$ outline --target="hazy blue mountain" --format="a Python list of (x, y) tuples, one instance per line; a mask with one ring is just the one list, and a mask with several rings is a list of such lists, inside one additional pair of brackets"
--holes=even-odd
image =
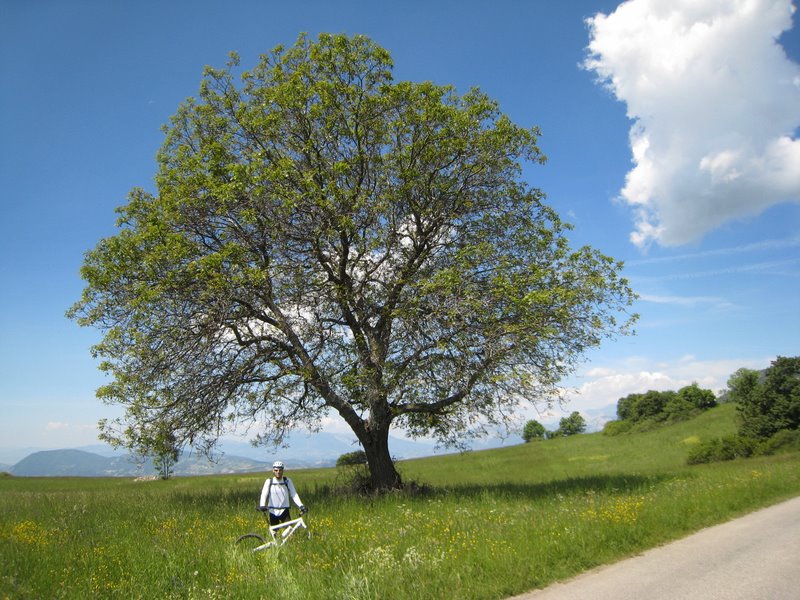
[(109, 466), (109, 459), (101, 456), (80, 450), (71, 449), (57, 450), (41, 451), (31, 454), (14, 465), (10, 472), (15, 475), (32, 476), (96, 476), (104, 474)]
[[(321, 432), (313, 434), (294, 432), (287, 437), (285, 447), (254, 447), (245, 439), (221, 439), (217, 450), (225, 454), (233, 454), (267, 462), (278, 459), (286, 462), (289, 468), (333, 466), (340, 455), (361, 449), (354, 435)], [(412, 441), (390, 436), (389, 444), (391, 453), (396, 459), (415, 458), (434, 454), (434, 444), (420, 441)]]
[(129, 454), (129, 450), (122, 448), (115, 448), (108, 444), (104, 443), (98, 443), (77, 447), (77, 449), (107, 457), (120, 457)]
[[(11, 467), (8, 471), (17, 476), (41, 476), (130, 477), (155, 475), (156, 471), (151, 460), (137, 460), (128, 455), (120, 456), (104, 456), (76, 449), (64, 449), (35, 452)], [(270, 468), (268, 464), (245, 457), (233, 456), (224, 456), (213, 462), (200, 455), (183, 455), (175, 466), (174, 474), (178, 476), (264, 471)]]
[(358, 447), (351, 444), (349, 436), (340, 436), (323, 432), (311, 435), (303, 432), (294, 432), (287, 437), (285, 446), (276, 448), (272, 446), (264, 446), (254, 447), (244, 438), (233, 439), (227, 438), (220, 440), (216, 452), (226, 455), (238, 455), (270, 463), (274, 460), (279, 459), (287, 463), (287, 467), (292, 468), (329, 466), (335, 464), (336, 459), (343, 453), (352, 451)]

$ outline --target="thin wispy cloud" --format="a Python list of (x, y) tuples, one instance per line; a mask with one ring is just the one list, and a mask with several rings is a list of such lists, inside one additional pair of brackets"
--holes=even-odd
[(629, 238), (641, 248), (655, 242), (668, 247), (695, 241), (725, 222), (755, 215), (780, 202), (800, 201), (800, 141), (793, 136), (800, 123), (800, 65), (791, 61), (776, 40), (791, 27), (794, 8), (789, 0), (628, 0), (609, 15), (599, 14), (587, 20), (591, 36), (585, 67), (598, 75), (600, 81), (627, 107), (627, 114), (634, 122), (629, 135), (634, 164), (619, 197), (634, 209), (635, 227)]
[(721, 297), (705, 296), (685, 296), (667, 295), (641, 294), (639, 298), (640, 301), (658, 304), (669, 305), (687, 308), (696, 308), (702, 306), (711, 306), (717, 308), (729, 308), (735, 305)]
[(666, 263), (698, 259), (729, 256), (733, 255), (767, 251), (782, 250), (796, 247), (800, 247), (800, 236), (791, 238), (767, 240), (733, 247), (715, 249), (701, 252), (691, 253), (669, 256), (639, 259), (626, 261), (626, 266), (637, 266), (649, 264)]
[(735, 265), (722, 268), (698, 271), (688, 271), (677, 273), (670, 273), (651, 276), (629, 276), (630, 281), (637, 282), (680, 280), (717, 277), (729, 275), (736, 275), (746, 273), (756, 273), (779, 276), (795, 276), (800, 275), (800, 258), (791, 258), (793, 259), (760, 262), (756, 263)]

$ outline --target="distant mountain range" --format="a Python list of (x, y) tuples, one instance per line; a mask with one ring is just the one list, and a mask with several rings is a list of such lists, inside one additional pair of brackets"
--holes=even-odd
[[(183, 454), (175, 466), (174, 474), (180, 476), (268, 471), (274, 459), (284, 460), (288, 469), (334, 466), (339, 455), (359, 449), (352, 436), (321, 432), (310, 435), (295, 433), (288, 437), (286, 448), (255, 447), (244, 441), (225, 439), (221, 440), (214, 461), (195, 453)], [(156, 471), (151, 460), (142, 461), (102, 443), (78, 448), (51, 450), (31, 449), (24, 458), (15, 463), (7, 458), (20, 455), (21, 449), (5, 448), (0, 450), (0, 470), (18, 476), (136, 477), (154, 475)], [(397, 460), (437, 454), (433, 444), (396, 438), (390, 438), (390, 450)], [(477, 449), (501, 446), (503, 442), (497, 438), (472, 446)], [(509, 440), (508, 443), (518, 443), (522, 440)]]
[[(130, 477), (154, 475), (156, 471), (151, 460), (138, 461), (129, 455), (108, 457), (78, 449), (36, 451), (6, 470), (16, 476), (67, 476), (90, 477)], [(262, 471), (268, 469), (268, 464), (243, 457), (225, 456), (214, 462), (196, 455), (183, 455), (174, 468), (175, 475), (194, 475)]]

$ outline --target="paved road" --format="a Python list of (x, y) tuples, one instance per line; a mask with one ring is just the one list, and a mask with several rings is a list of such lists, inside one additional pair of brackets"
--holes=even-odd
[(512, 600), (800, 600), (800, 496), (724, 524), (708, 528), (676, 542), (650, 550), (638, 556), (585, 573), (569, 581), (514, 597)]

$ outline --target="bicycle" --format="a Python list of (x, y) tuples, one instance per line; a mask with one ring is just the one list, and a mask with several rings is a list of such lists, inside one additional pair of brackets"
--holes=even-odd
[[(306, 538), (311, 539), (311, 533), (301, 514), (301, 517), (268, 527), (270, 537), (269, 541), (262, 535), (255, 533), (248, 533), (241, 536), (236, 540), (235, 544), (252, 552), (256, 552), (270, 548), (281, 546), (287, 542), (294, 534), (298, 529), (302, 528), (306, 530)], [(269, 520), (268, 514), (264, 512), (266, 520)]]

